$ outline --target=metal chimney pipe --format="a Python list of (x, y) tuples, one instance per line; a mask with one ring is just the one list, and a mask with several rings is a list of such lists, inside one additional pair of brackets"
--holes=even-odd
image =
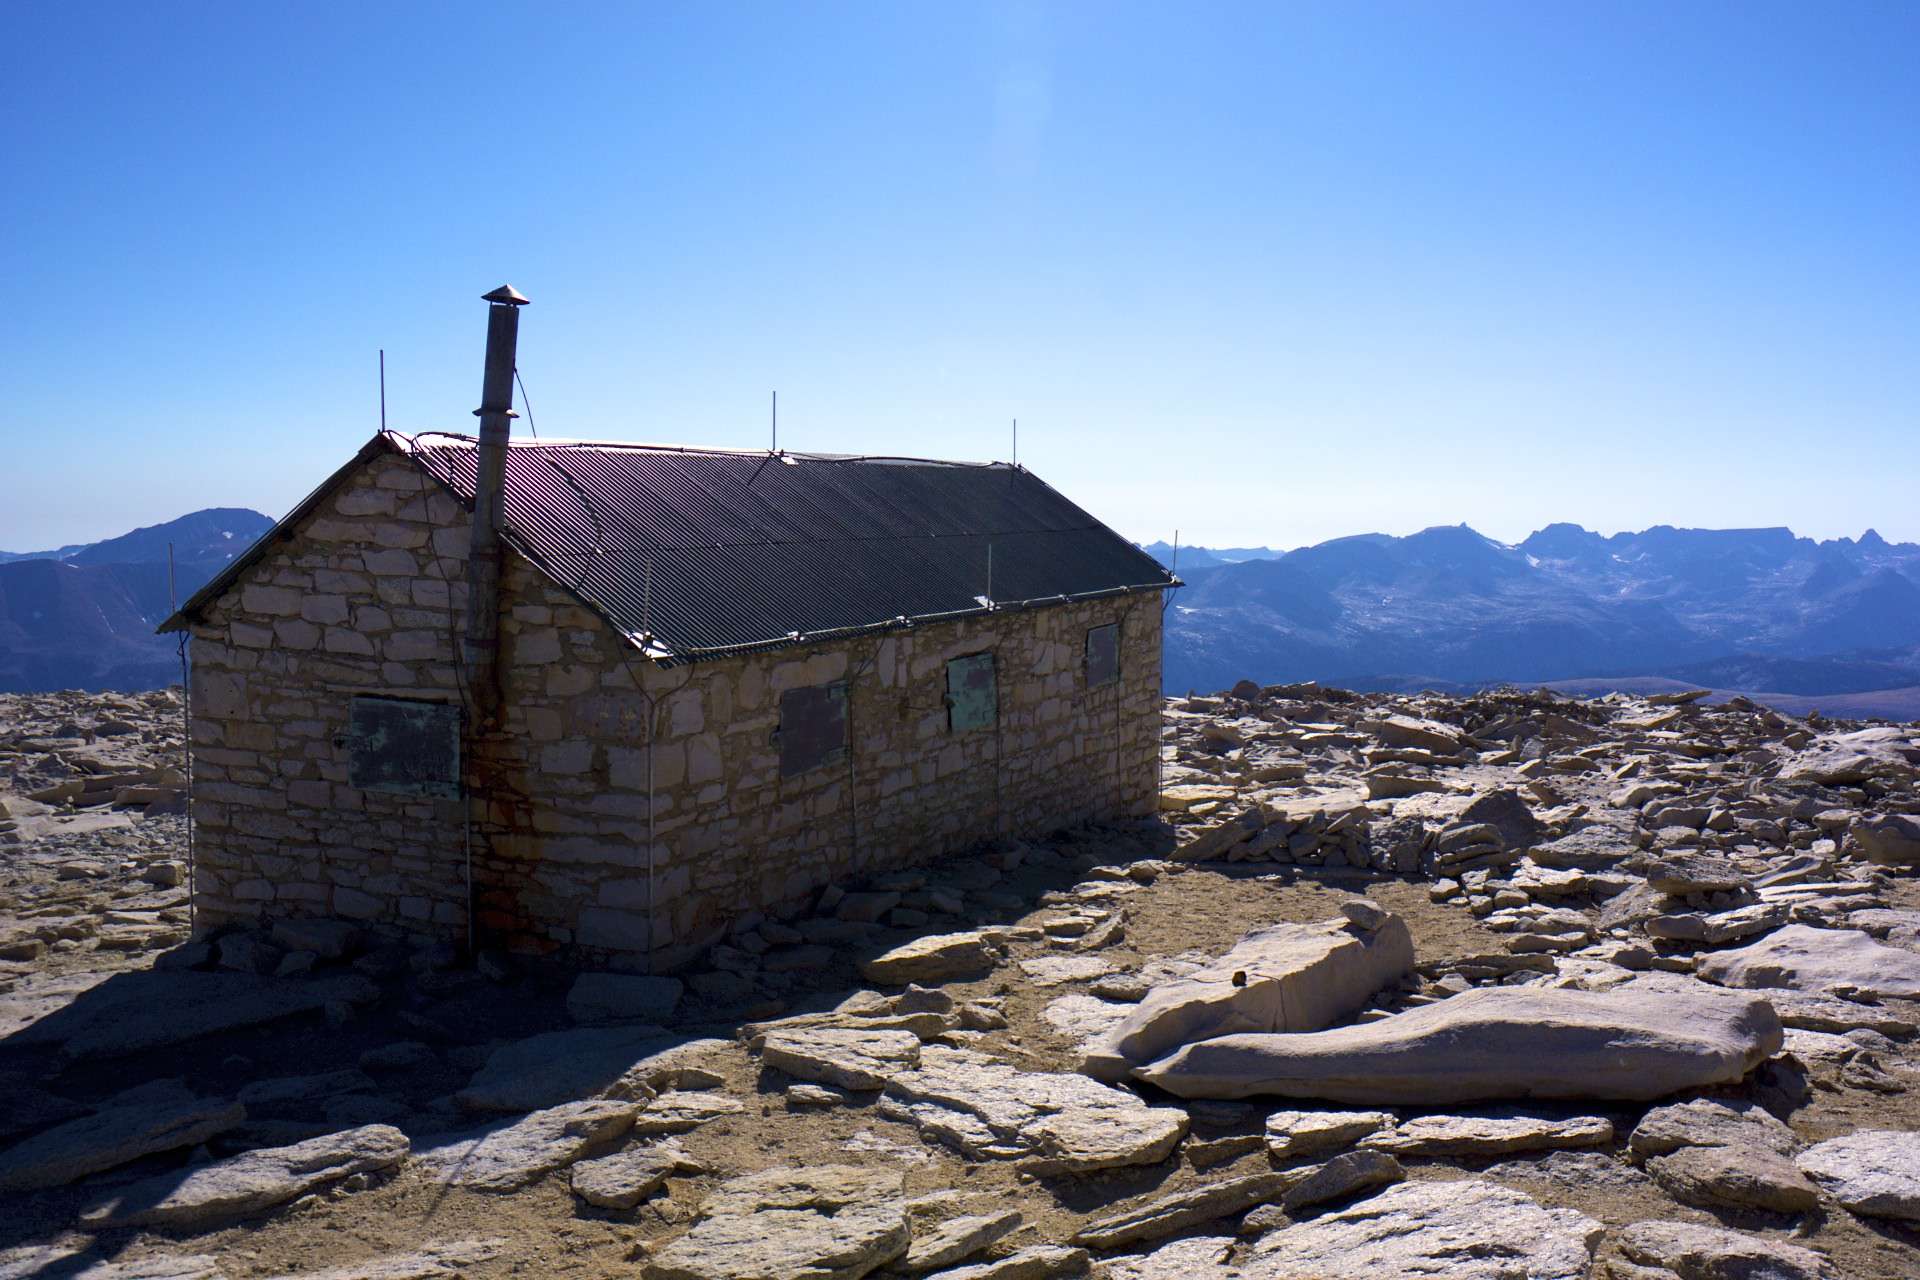
[(482, 403), (475, 413), (480, 419), (474, 506), (467, 576), (468, 590), (467, 613), (463, 644), (468, 680), (478, 719), (483, 722), (496, 718), (500, 701), (498, 650), (499, 620), (499, 585), (502, 563), (501, 537), (504, 505), (504, 474), (512, 419), (516, 416), (511, 407), (516, 355), (519, 308), (529, 300), (508, 285), (482, 296), (489, 306)]

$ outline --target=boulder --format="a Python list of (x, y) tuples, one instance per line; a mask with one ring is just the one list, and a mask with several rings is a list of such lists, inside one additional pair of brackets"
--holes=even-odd
[(1800, 1154), (1796, 1164), (1816, 1183), (1843, 1206), (1860, 1215), (1920, 1222), (1920, 1132), (1867, 1130), (1820, 1142)]
[(1356, 724), (1356, 728), (1375, 737), (1386, 747), (1424, 751), (1443, 756), (1456, 756), (1465, 746), (1465, 739), (1459, 731), (1439, 722), (1395, 714), (1377, 719), (1362, 720)]
[(585, 973), (576, 978), (567, 996), (566, 1009), (576, 1022), (588, 1024), (621, 1023), (659, 1023), (669, 1020), (684, 992), (684, 985), (676, 978), (605, 973)]
[(407, 1159), (410, 1145), (406, 1135), (391, 1126), (375, 1124), (326, 1135), (289, 1146), (254, 1150), (209, 1165), (193, 1166), (143, 1180), (90, 1205), (80, 1214), (83, 1223), (95, 1229), (133, 1225), (199, 1229), (210, 1223), (270, 1208), (356, 1173), (392, 1168)]
[(1795, 1154), (1802, 1146), (1787, 1126), (1753, 1102), (1698, 1099), (1689, 1102), (1651, 1109), (1634, 1129), (1628, 1143), (1634, 1155), (1642, 1157), (1660, 1155), (1688, 1146), (1740, 1146), (1765, 1148), (1787, 1157)]
[(979, 974), (992, 968), (997, 959), (982, 934), (976, 931), (928, 936), (913, 940), (862, 963), (861, 972), (868, 981), (881, 985), (928, 984)]
[(1343, 1149), (1373, 1133), (1394, 1128), (1396, 1120), (1392, 1113), (1383, 1111), (1351, 1112), (1317, 1112), (1281, 1111), (1270, 1114), (1266, 1123), (1266, 1143), (1270, 1160), (1277, 1162), (1293, 1161)]
[(1751, 880), (1728, 860), (1707, 854), (1674, 852), (1633, 865), (1631, 869), (1641, 873), (1650, 887), (1658, 893), (1681, 897), (1691, 894), (1751, 888)]
[(175, 1096), (153, 1103), (113, 1106), (31, 1136), (0, 1155), (0, 1191), (22, 1191), (68, 1184), (88, 1175), (155, 1153), (193, 1147), (246, 1121), (245, 1107), (236, 1101)]
[(1779, 1213), (1799, 1213), (1817, 1207), (1818, 1190), (1789, 1158), (1765, 1147), (1692, 1146), (1649, 1158), (1645, 1165), (1657, 1183), (1674, 1198), (1688, 1204), (1712, 1208), (1755, 1209)]
[(771, 1032), (763, 1038), (762, 1063), (796, 1078), (854, 1090), (879, 1090), (894, 1073), (920, 1065), (921, 1040), (913, 1032), (902, 1030), (868, 1030), (841, 1027), (821, 1026)]
[(308, 951), (320, 958), (330, 960), (346, 958), (358, 949), (363, 935), (359, 927), (345, 920), (326, 918), (298, 918), (277, 922), (272, 929), (271, 938), (276, 945), (287, 951)]
[(1394, 1128), (1369, 1135), (1360, 1141), (1361, 1148), (1410, 1156), (1488, 1156), (1531, 1150), (1574, 1149), (1604, 1145), (1613, 1139), (1613, 1123), (1602, 1117), (1581, 1117), (1565, 1120), (1550, 1120), (1507, 1112), (1480, 1116), (1429, 1115), (1407, 1120)]
[(1920, 954), (1878, 943), (1864, 932), (1790, 925), (1749, 946), (1702, 957), (1695, 970), (1700, 978), (1728, 987), (1745, 989), (1790, 988), (1819, 993), (1846, 987), (1872, 997), (1920, 998)]
[(1830, 1280), (1834, 1273), (1824, 1256), (1811, 1250), (1715, 1227), (1682, 1222), (1646, 1221), (1628, 1225), (1618, 1236), (1619, 1253), (1639, 1266), (1664, 1268), (1679, 1280)]
[(1530, 1097), (1648, 1101), (1684, 1089), (1737, 1081), (1780, 1049), (1784, 1033), (1770, 1005), (1762, 998), (1692, 984), (1697, 991), (1622, 986), (1608, 991), (1513, 987), (1479, 989), (1373, 1022), (1307, 1034), (1231, 1035), (1194, 1044), (1134, 1074), (1181, 1097), (1308, 1096), (1358, 1104), (1446, 1105), (1465, 1101)]
[(702, 1205), (702, 1220), (689, 1232), (652, 1255), (642, 1273), (646, 1280), (763, 1280), (768, 1277), (791, 1277), (795, 1280), (856, 1280), (907, 1252), (910, 1243), (909, 1221), (903, 1194), (904, 1176), (896, 1170), (829, 1165), (805, 1169), (779, 1168), (735, 1178), (721, 1184)]
[(1237, 1033), (1288, 1033), (1317, 1031), (1358, 1010), (1383, 987), (1399, 980), (1414, 964), (1413, 944), (1405, 922), (1391, 915), (1381, 927), (1368, 931), (1344, 919), (1313, 924), (1280, 924), (1254, 932), (1216, 960), (1197, 971), (1154, 988), (1122, 1021), (1087, 1047), (1081, 1070), (1099, 1079), (1114, 1081), (1191, 1043)]
[(1920, 862), (1920, 820), (1908, 814), (1876, 814), (1865, 817), (1851, 826), (1851, 833), (1871, 862), (1883, 865), (1911, 865)]
[(1543, 833), (1544, 829), (1525, 800), (1515, 790), (1504, 788), (1491, 791), (1479, 797), (1460, 813), (1458, 820), (1461, 824), (1489, 826), (1497, 832), (1503, 849), (1511, 851), (1530, 848)]
[(570, 1164), (592, 1151), (625, 1135), (633, 1126), (640, 1106), (629, 1102), (596, 1100), (570, 1103), (529, 1114), (509, 1126), (422, 1139), (427, 1145), (415, 1153), (415, 1161), (430, 1178), (452, 1185), (490, 1191), (513, 1191), (548, 1172)]
[(1156, 1163), (1171, 1154), (1186, 1133), (1189, 1117), (1179, 1109), (1148, 1106), (1134, 1095), (1076, 1075), (1023, 1072), (979, 1053), (926, 1045), (918, 1069), (896, 1073), (886, 1081), (881, 1114), (917, 1125), (924, 1135), (940, 1139), (974, 1159), (1012, 1159), (1041, 1176)]

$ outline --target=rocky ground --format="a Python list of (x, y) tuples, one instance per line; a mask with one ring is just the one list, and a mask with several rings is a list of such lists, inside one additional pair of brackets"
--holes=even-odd
[(1357, 1277), (1906, 1277), (1920, 1274), (1920, 911), (1916, 728), (1791, 719), (1750, 704), (1513, 694), (1398, 697), (1242, 685), (1230, 694), (1169, 703), (1161, 823), (1066, 833), (826, 891), (792, 920), (750, 920), (694, 975), (584, 974), (328, 920), (190, 941), (178, 702), (171, 694), (0, 698), (0, 1277), (367, 1277), (633, 1275), (665, 1280), (927, 1274), (957, 1280)]

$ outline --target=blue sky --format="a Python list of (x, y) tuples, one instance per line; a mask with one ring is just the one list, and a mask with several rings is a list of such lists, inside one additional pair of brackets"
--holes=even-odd
[(378, 427), (376, 350), (387, 349), (389, 422), (402, 430), (472, 429), (488, 289), (509, 281), (530, 296), (519, 361), (543, 434), (760, 447), (776, 387), (786, 447), (1003, 459), (1018, 416), (1021, 461), (1131, 537), (1276, 547), (1461, 521), (1506, 540), (1558, 519), (1596, 527), (1790, 525), (1803, 533), (1920, 539), (1920, 8), (1908, 3), (788, 4), (14, 5), (0, 50), (0, 548), (23, 550), (97, 538), (215, 504), (284, 512)]

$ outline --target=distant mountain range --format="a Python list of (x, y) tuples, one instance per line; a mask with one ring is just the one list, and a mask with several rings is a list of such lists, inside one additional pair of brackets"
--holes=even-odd
[[(181, 675), (176, 640), (153, 634), (176, 598), (182, 601), (273, 526), (269, 517), (245, 509), (210, 509), (102, 542), (37, 553), (0, 553), (0, 692), (37, 692), (62, 689), (143, 689), (177, 683)], [(173, 582), (169, 582), (168, 545), (173, 547)]]
[[(1890, 544), (1875, 533), (1817, 543), (1783, 528), (1715, 531), (1656, 528), (1606, 537), (1571, 524), (1555, 524), (1510, 547), (1463, 526), (1431, 528), (1410, 536), (1360, 535), (1295, 550), (1179, 548), (1179, 575), (1189, 584), (1174, 594), (1167, 620), (1165, 678), (1169, 690), (1225, 688), (1243, 677), (1266, 683), (1303, 680), (1374, 689), (1665, 678), (1681, 684), (1812, 697), (1845, 694), (1854, 714), (1873, 714), (1871, 693), (1899, 689), (1906, 697), (1881, 699), (1890, 715), (1919, 704), (1920, 668), (1920, 544)], [(1155, 543), (1145, 549), (1171, 564), (1172, 548)]]
[[(1170, 692), (1223, 689), (1246, 677), (1265, 684), (1306, 680), (1365, 689), (1474, 688), (1498, 683), (1551, 684), (1570, 692), (1691, 686), (1769, 695), (1784, 709), (1905, 718), (1920, 716), (1920, 545), (1888, 543), (1875, 533), (1817, 543), (1783, 528), (1715, 531), (1661, 527), (1609, 537), (1557, 523), (1510, 547), (1462, 526), (1432, 528), (1410, 536), (1360, 535), (1298, 549), (1179, 547), (1178, 570), (1186, 585), (1173, 594), (1166, 622), (1165, 685)], [(246, 509), (210, 509), (106, 541), (36, 553), (0, 553), (0, 692), (150, 688), (179, 680), (177, 640), (153, 634), (174, 600), (183, 600), (272, 527), (269, 517)], [(1144, 549), (1171, 564), (1174, 548), (1157, 542)], [(175, 579), (168, 588), (168, 544), (173, 546)]]

